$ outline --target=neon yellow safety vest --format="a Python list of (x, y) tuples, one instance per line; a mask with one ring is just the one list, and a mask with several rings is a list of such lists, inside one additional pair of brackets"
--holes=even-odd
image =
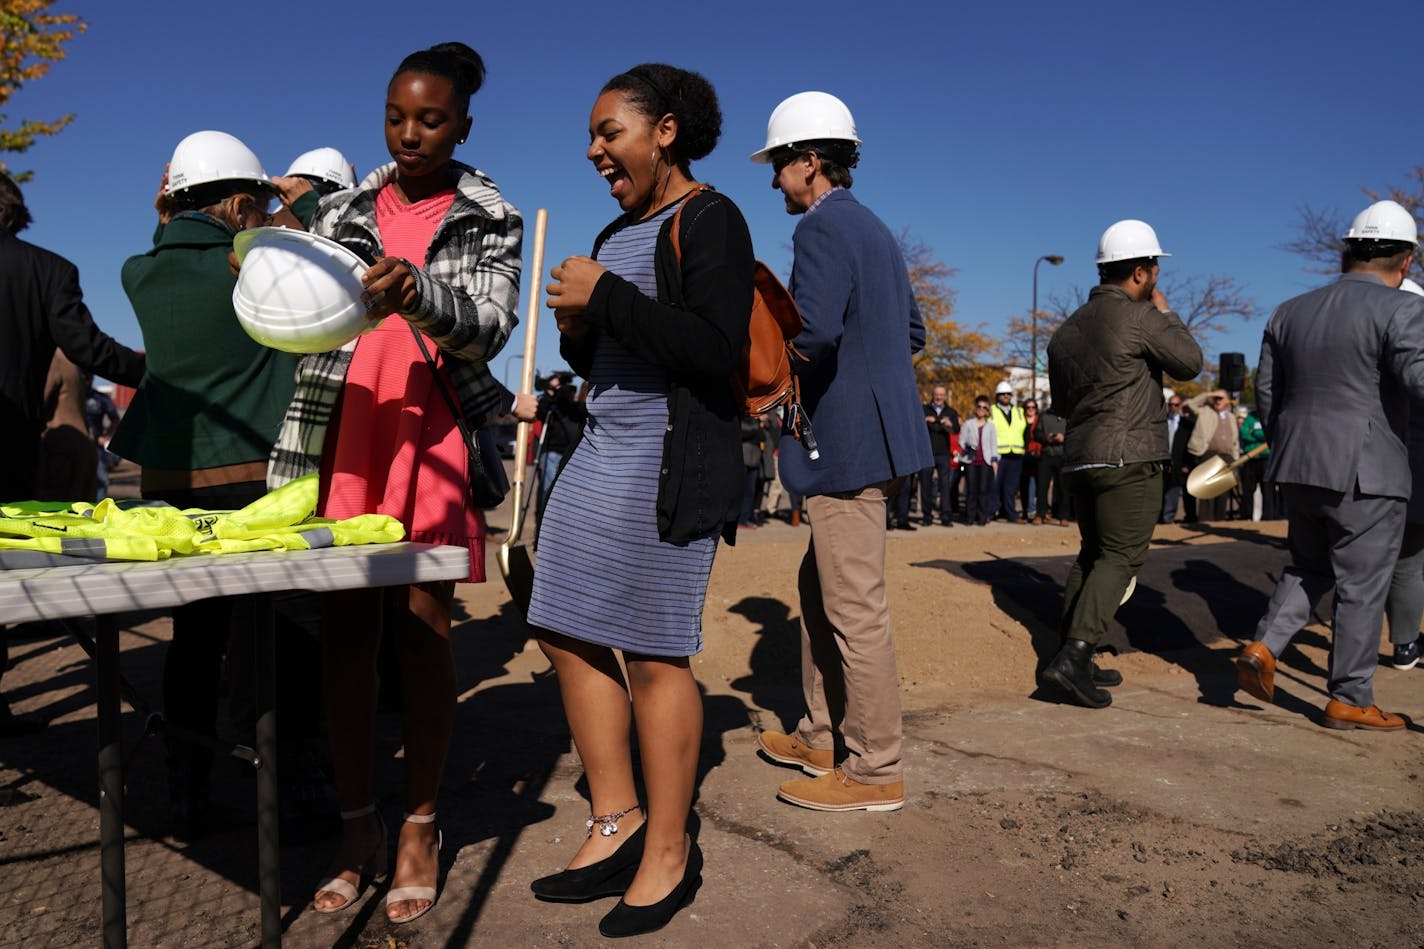
[(1009, 417), (1005, 419), (1002, 408), (996, 404), (989, 409), (996, 431), (1000, 454), (1020, 454), (1024, 453), (1026, 422), (1022, 408), (1017, 406), (1011, 406)]
[(123, 507), (110, 498), (96, 505), (81, 501), (66, 507), (44, 502), (0, 505), (0, 549), (32, 550), (95, 559), (157, 561), (176, 555), (221, 554), (266, 550), (301, 550), (332, 546), (396, 542), (405, 538), (404, 528), (396, 518), (368, 513), (340, 521), (314, 516), (319, 489), (316, 472), (290, 482), (237, 511), (181, 510), (164, 504)]

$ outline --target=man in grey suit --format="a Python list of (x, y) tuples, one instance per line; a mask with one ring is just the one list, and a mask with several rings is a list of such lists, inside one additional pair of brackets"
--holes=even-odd
[(1401, 205), (1381, 200), (1357, 216), (1345, 238), (1342, 277), (1332, 284), (1284, 302), (1272, 315), (1265, 330), (1256, 385), (1258, 413), (1272, 449), (1265, 480), (1281, 483), (1287, 499), (1291, 563), (1285, 568), (1253, 641), (1237, 659), (1239, 687), (1263, 701), (1272, 701), (1275, 660), (1307, 621), (1312, 605), (1334, 583), (1333, 627), (1324, 725), (1334, 728), (1403, 729), (1406, 721), (1374, 706), (1372, 687), (1385, 601), (1402, 534), (1412, 479), (1405, 442), (1409, 397), (1424, 398), (1424, 299), (1397, 291), (1418, 247), (1417, 223)]

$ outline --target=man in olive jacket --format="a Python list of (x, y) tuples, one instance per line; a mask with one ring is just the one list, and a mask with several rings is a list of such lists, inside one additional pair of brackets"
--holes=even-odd
[(1138, 220), (1115, 223), (1103, 236), (1098, 255), (1100, 282), (1083, 305), (1062, 324), (1048, 345), (1054, 409), (1068, 419), (1063, 471), (1074, 505), (1082, 540), (1079, 554), (1066, 581), (1060, 628), (1065, 643), (1041, 673), (1042, 683), (1063, 689), (1074, 703), (1098, 709), (1111, 704), (1111, 695), (1097, 686), (1120, 684), (1120, 673), (1096, 669), (1091, 656), (1130, 583), (1143, 563), (1163, 499), (1163, 462), (1170, 458), (1162, 384), (1164, 371), (1180, 381), (1193, 378), (1202, 368), (1202, 350), (1156, 288), (1161, 250), (1152, 229)]

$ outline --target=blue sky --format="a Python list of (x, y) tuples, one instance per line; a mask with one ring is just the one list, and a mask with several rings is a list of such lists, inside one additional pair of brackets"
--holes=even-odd
[[(71, 127), (9, 162), (37, 174), (24, 190), (36, 222), (24, 236), (75, 261), (94, 317), (109, 333), (136, 347), (142, 338), (118, 279), (121, 261), (152, 246), (152, 198), (165, 162), (182, 136), (205, 127), (232, 132), (252, 147), (275, 175), (302, 151), (330, 144), (352, 157), (361, 176), (386, 160), (381, 127), (386, 83), (404, 54), (450, 38), (468, 42), (487, 60), (488, 84), (473, 100), (474, 130), (458, 157), (487, 171), (531, 223), (538, 206), (551, 212), (545, 270), (569, 254), (583, 253), (618, 209), (585, 158), (588, 110), (606, 78), (641, 61), (664, 61), (703, 72), (718, 89), (724, 113), (723, 142), (694, 172), (736, 200), (748, 218), (759, 256), (785, 275), (794, 223), (769, 185), (770, 171), (746, 160), (763, 142), (767, 116), (782, 97), (811, 88), (833, 92), (852, 108), (865, 145), (853, 192), (897, 231), (907, 229), (954, 269), (960, 321), (1000, 335), (1009, 316), (1030, 309), (1032, 265), (1040, 254), (1063, 254), (1063, 267), (1040, 267), (1039, 300), (1095, 282), (1092, 258), (1100, 231), (1117, 219), (1136, 216), (1155, 225), (1174, 273), (1234, 276), (1260, 308), (1256, 319), (1208, 343), (1208, 358), (1236, 349), (1254, 366), (1264, 318), (1274, 304), (1323, 280), (1281, 247), (1304, 203), (1350, 215), (1367, 204), (1360, 187), (1384, 188), (1424, 161), (1424, 138), (1412, 113), (1418, 72), (1408, 38), (1389, 50), (1389, 20), (1352, 15), (1323, 0), (1149, 4), (839, 2), (807, 4), (371, 3), (89, 3), (60, 0), (55, 10), (85, 16), (90, 30), (70, 44), (70, 57), (9, 101), (8, 121), (78, 113)], [(523, 328), (493, 363), (496, 376), (516, 384)], [(541, 313), (538, 366), (558, 364), (554, 320)]]

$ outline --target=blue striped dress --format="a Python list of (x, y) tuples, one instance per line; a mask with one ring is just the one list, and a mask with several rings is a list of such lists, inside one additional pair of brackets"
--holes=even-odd
[[(681, 544), (664, 543), (658, 536), (656, 506), (664, 438), (669, 420), (667, 371), (631, 354), (605, 333), (597, 342), (590, 376), (585, 434), (553, 486), (540, 528), (529, 623), (580, 640), (642, 654), (685, 658), (701, 651), (701, 616), (718, 537), (716, 533)], [(658, 231), (677, 206), (673, 204), (647, 220), (627, 225), (608, 238), (598, 250), (598, 261), (651, 298), (657, 297), (654, 258)]]

